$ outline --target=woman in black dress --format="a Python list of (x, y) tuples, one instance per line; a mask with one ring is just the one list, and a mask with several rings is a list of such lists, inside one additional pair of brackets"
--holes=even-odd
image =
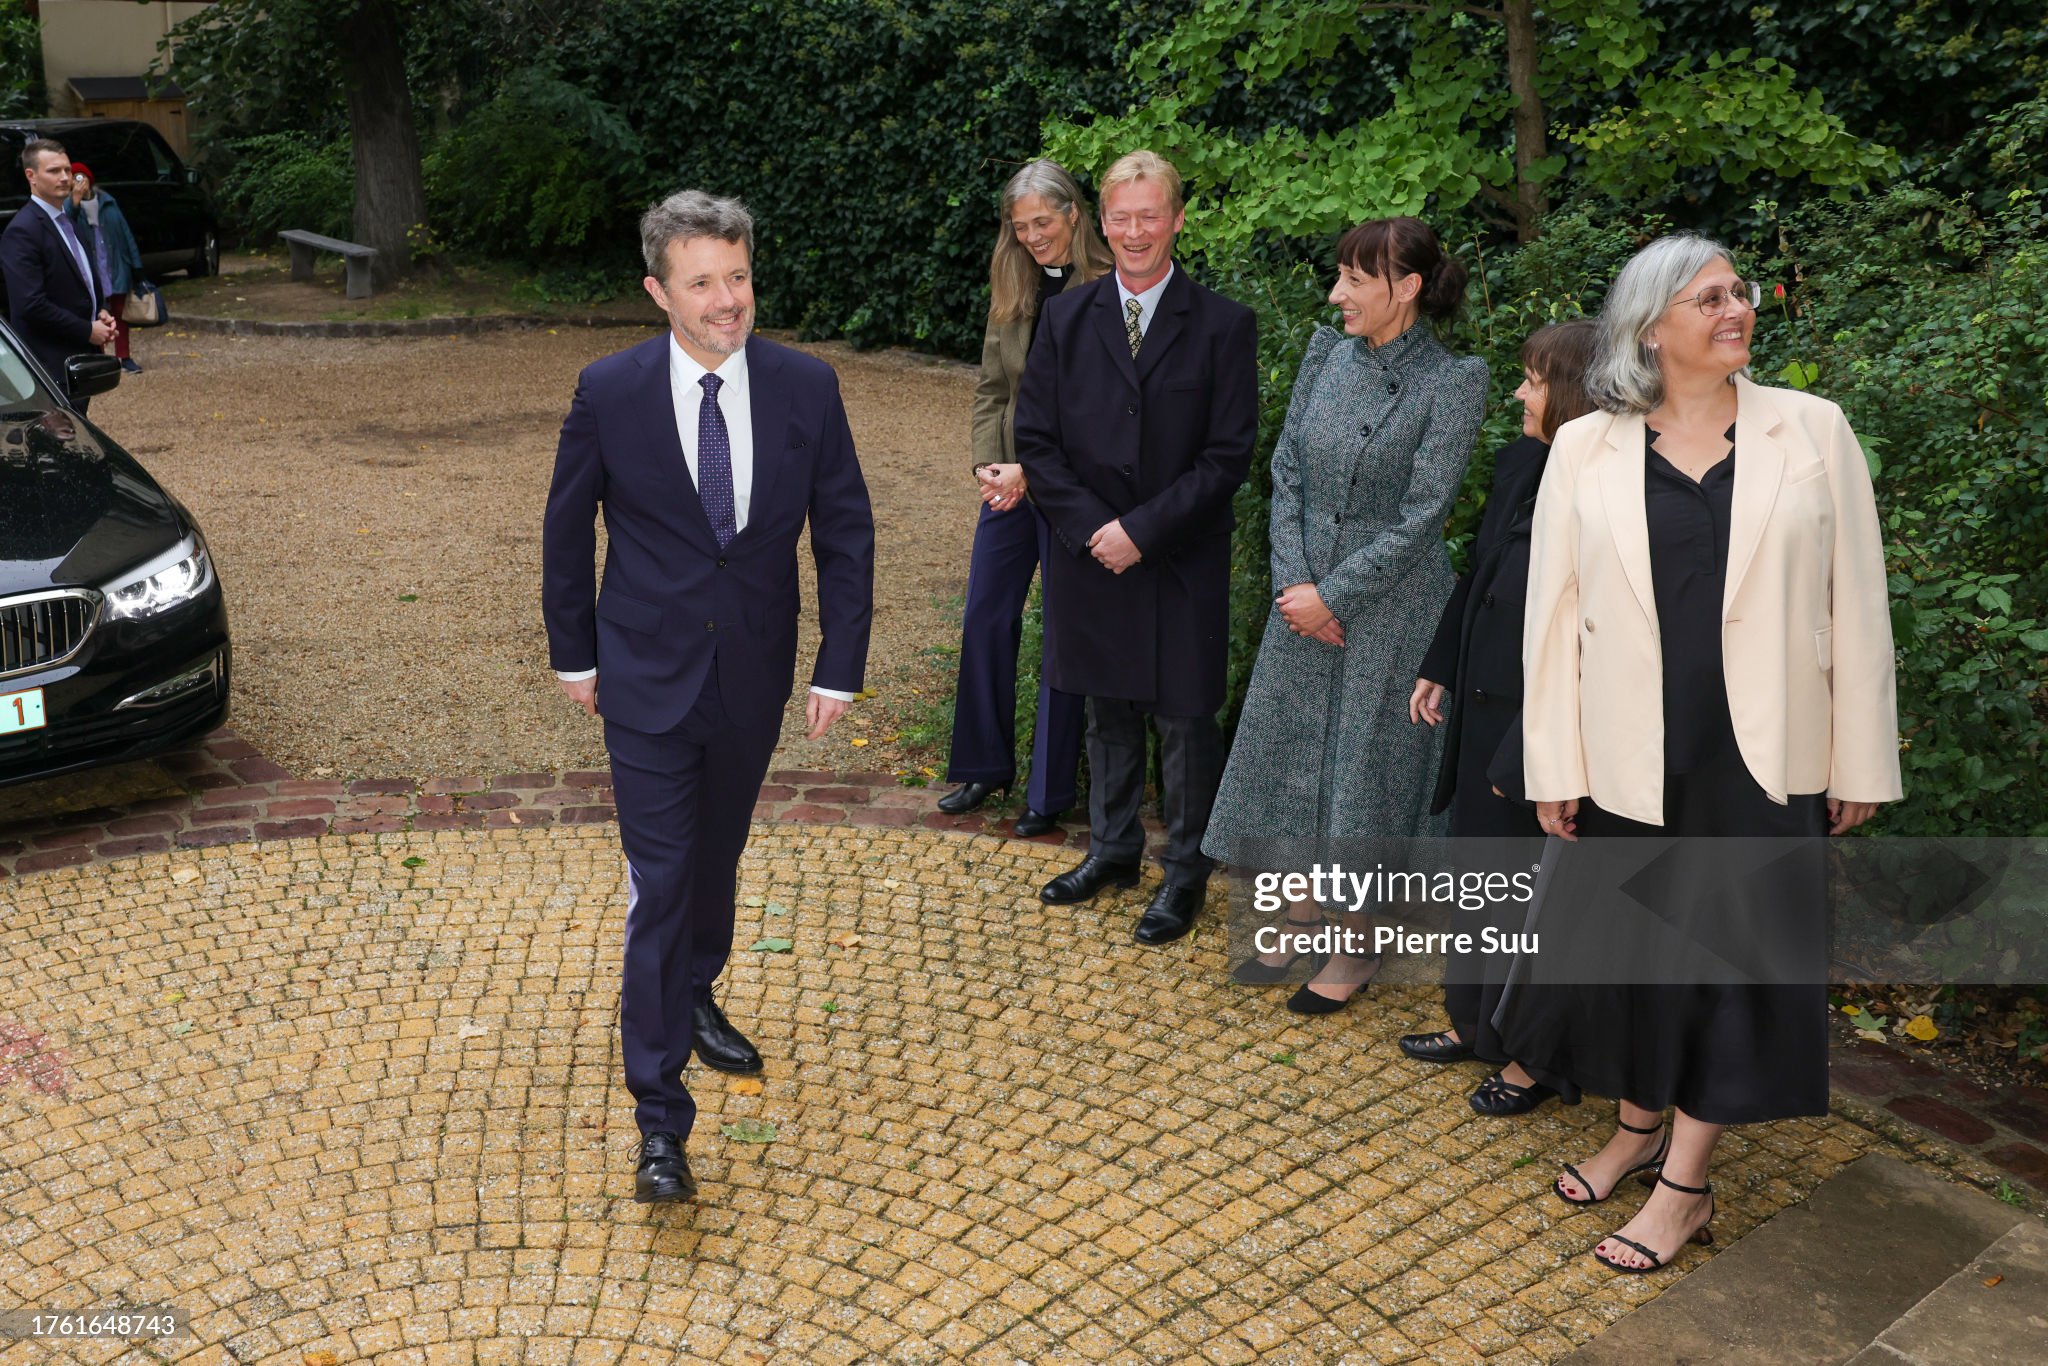
[[(1465, 574), (1459, 578), (1420, 671), (1410, 703), (1410, 721), (1435, 726), (1448, 722), (1433, 811), (1449, 810), (1452, 837), (1542, 839), (1533, 808), (1496, 788), (1488, 771), (1513, 729), (1521, 697), (1522, 617), (1536, 492), (1556, 431), (1594, 409), (1584, 383), (1594, 352), (1596, 326), (1588, 319), (1543, 326), (1522, 347), (1523, 381), (1513, 395), (1523, 403), (1523, 436), (1496, 454), (1491, 489)], [(1476, 953), (1455, 959), (1447, 972), (1444, 996), (1449, 1030), (1403, 1036), (1400, 1049), (1418, 1061), (1443, 1064), (1475, 1057), (1499, 1069), (1474, 1091), (1469, 1102), (1480, 1113), (1505, 1117), (1527, 1113), (1555, 1094), (1576, 1105), (1579, 1092), (1567, 1077), (1536, 1076), (1505, 1052), (1491, 1021), (1501, 997), (1506, 965)]]
[[(1814, 395), (1759, 386), (1746, 375), (1759, 288), (1737, 276), (1725, 247), (1682, 233), (1650, 244), (1621, 271), (1604, 304), (1590, 390), (1602, 409), (1559, 432), (1537, 497), (1524, 628), (1523, 773), (1542, 828), (1563, 841), (1681, 835), (1662, 874), (1644, 865), (1611, 902), (1633, 908), (1579, 934), (1578, 946), (1599, 952), (1655, 945), (1660, 951), (1602, 983), (1581, 954), (1555, 952), (1547, 930), (1535, 974), (1553, 989), (1510, 996), (1498, 1025), (1510, 1055), (1620, 1101), (1618, 1130), (1600, 1152), (1566, 1167), (1555, 1192), (1573, 1205), (1600, 1202), (1630, 1173), (1654, 1172), (1649, 1200), (1592, 1254), (1614, 1270), (1641, 1274), (1667, 1264), (1689, 1241), (1710, 1242), (1712, 1152), (1725, 1126), (1827, 1112), (1824, 834), (1844, 834), (1902, 795), (1883, 543), (1868, 467), (1839, 407)], [(1729, 976), (1689, 966), (1673, 973), (1671, 952), (1703, 941), (1737, 957), (1756, 927), (1777, 932), (1782, 944), (1765, 971)], [(1790, 849), (1738, 887), (1721, 870), (1749, 848), (1728, 838), (1786, 840)], [(1598, 912), (1598, 886), (1543, 909), (1567, 939)]]

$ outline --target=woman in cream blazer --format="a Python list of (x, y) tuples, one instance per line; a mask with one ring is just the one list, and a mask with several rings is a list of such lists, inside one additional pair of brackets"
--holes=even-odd
[[(1893, 661), (1880, 528), (1868, 466), (1840, 409), (1821, 397), (1756, 385), (1746, 371), (1759, 294), (1716, 243), (1684, 233), (1650, 244), (1623, 269), (1605, 303), (1590, 389), (1601, 409), (1559, 429), (1537, 500), (1524, 622), (1523, 779), (1544, 830), (1561, 838), (1665, 835), (1794, 839), (1802, 852), (1773, 864), (1769, 882), (1716, 902), (1711, 878), (1669, 878), (1635, 922), (1719, 924), (1761, 907), (1792, 922), (1791, 939), (1814, 948), (1812, 981), (1794, 985), (1573, 986), (1562, 1009), (1534, 992), (1519, 1014), (1511, 1001), (1498, 1025), (1512, 1055), (1620, 1101), (1619, 1129), (1600, 1153), (1564, 1170), (1555, 1192), (1570, 1204), (1598, 1203), (1627, 1175), (1655, 1171), (1655, 1190), (1635, 1218), (1592, 1251), (1603, 1264), (1632, 1274), (1662, 1267), (1689, 1241), (1708, 1242), (1714, 1200), (1705, 1176), (1724, 1126), (1826, 1111), (1825, 987), (1818, 964), (1826, 911), (1823, 833), (1843, 833), (1901, 794)], [(1691, 842), (1679, 855), (1707, 868), (1722, 856)], [(1583, 903), (1558, 897), (1560, 916), (1584, 915)]]

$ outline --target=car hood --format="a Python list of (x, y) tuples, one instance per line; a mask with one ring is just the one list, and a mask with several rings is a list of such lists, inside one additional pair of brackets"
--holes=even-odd
[(131, 456), (68, 411), (55, 409), (0, 412), (0, 595), (63, 586), (105, 587), (113, 577), (165, 552), (186, 535), (186, 521), (180, 509)]

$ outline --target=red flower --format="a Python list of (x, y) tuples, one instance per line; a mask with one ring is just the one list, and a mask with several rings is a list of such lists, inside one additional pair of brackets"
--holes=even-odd
[(1786, 294), (1785, 288), (1782, 283), (1774, 285), (1774, 296), (1779, 299), (1783, 299)]

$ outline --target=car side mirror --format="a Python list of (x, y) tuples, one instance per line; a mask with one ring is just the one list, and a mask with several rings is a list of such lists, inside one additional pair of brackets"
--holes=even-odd
[(200, 173), (198, 169), (190, 166), (182, 167), (182, 173), (181, 177), (184, 183), (190, 186), (197, 186), (200, 182)]
[(123, 371), (118, 357), (89, 353), (68, 357), (65, 364), (68, 393), (73, 399), (97, 395), (114, 389), (120, 381)]

